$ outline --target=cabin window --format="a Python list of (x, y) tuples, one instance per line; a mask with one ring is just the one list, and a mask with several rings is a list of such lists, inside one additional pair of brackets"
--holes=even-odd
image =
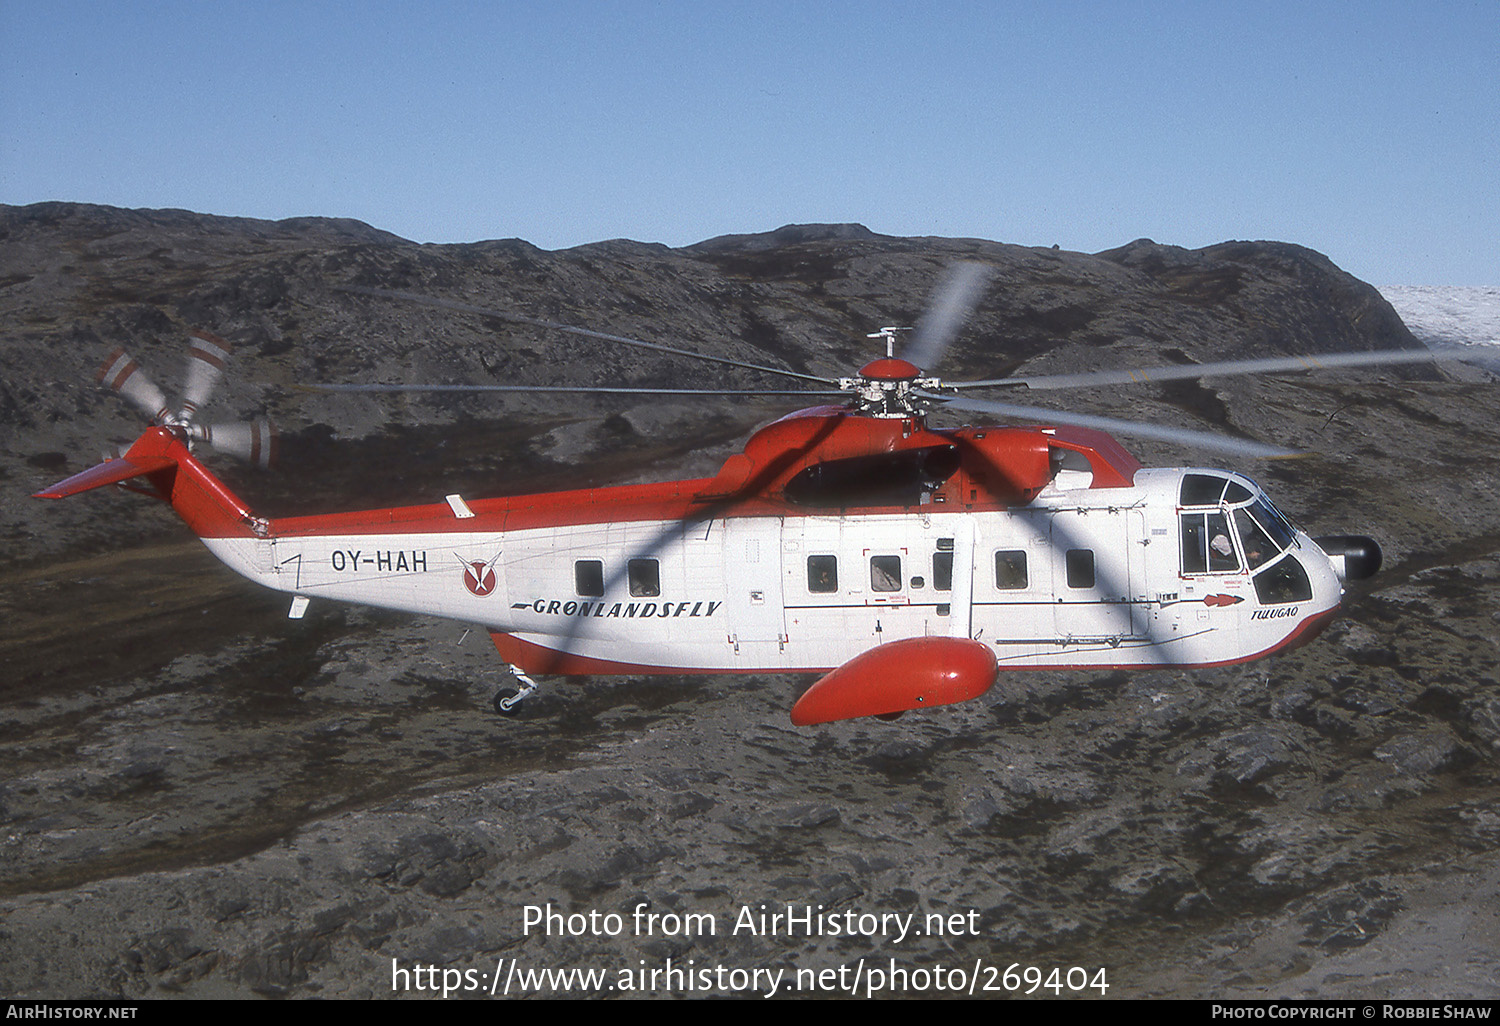
[(807, 574), (808, 592), (816, 594), (834, 593), (838, 590), (837, 557), (832, 555), (814, 555), (807, 558)]
[(1241, 567), (1234, 547), (1226, 514), (1222, 512), (1210, 513), (1189, 513), (1181, 515), (1182, 564), (1184, 574), (1237, 572)]
[(995, 553), (995, 585), (998, 590), (1025, 590), (1029, 585), (1027, 562), (1027, 553), (1023, 550), (1000, 550)]
[(909, 506), (925, 503), (959, 469), (960, 457), (956, 446), (945, 445), (826, 461), (804, 468), (785, 485), (785, 498), (799, 505), (818, 507)]
[(604, 593), (604, 578), (602, 561), (596, 560), (577, 560), (575, 564), (575, 593), (581, 597), (602, 597)]
[(1094, 551), (1085, 549), (1073, 549), (1066, 552), (1065, 561), (1066, 580), (1069, 588), (1080, 589), (1092, 589), (1095, 583)]
[(655, 597), (660, 595), (659, 561), (652, 558), (630, 559), (628, 564), (629, 594), (634, 597)]
[(952, 587), (953, 559), (953, 551), (935, 551), (932, 561), (932, 580), (934, 589), (941, 591), (950, 591)]
[(895, 555), (871, 556), (870, 565), (870, 575), (871, 589), (876, 592), (896, 592), (901, 590), (902, 579), (901, 557)]
[(1289, 555), (1254, 577), (1254, 584), (1259, 601), (1263, 606), (1311, 600), (1312, 588), (1306, 572), (1298, 560)]

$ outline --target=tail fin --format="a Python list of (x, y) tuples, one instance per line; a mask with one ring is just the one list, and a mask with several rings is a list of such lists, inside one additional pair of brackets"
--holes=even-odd
[(199, 537), (250, 537), (265, 534), (266, 522), (255, 517), (248, 507), (191, 454), (186, 445), (171, 429), (159, 426), (148, 429), (122, 457), (109, 460), (59, 482), (33, 496), (56, 500), (108, 485), (143, 479), (148, 487), (131, 488), (167, 501)]

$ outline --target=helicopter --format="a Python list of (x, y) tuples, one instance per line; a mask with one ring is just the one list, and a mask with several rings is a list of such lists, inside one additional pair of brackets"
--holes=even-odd
[[(1406, 350), (1263, 359), (1080, 374), (947, 382), (932, 374), (984, 286), (986, 268), (973, 262), (953, 267), (899, 356), (906, 329), (888, 326), (872, 334), (887, 351), (846, 378), (827, 379), (418, 294), (351, 287), (341, 291), (392, 301), (415, 302), (804, 380), (795, 392), (613, 388), (552, 391), (786, 395), (842, 399), (795, 411), (759, 429), (712, 477), (491, 498), (450, 494), (437, 503), (296, 517), (260, 518), (193, 451), (206, 442), (265, 465), (276, 442), (269, 423), (204, 426), (196, 418), (223, 371), (229, 343), (203, 332), (191, 339), (186, 397), (176, 411), (122, 350), (110, 355), (100, 378), (152, 422), (126, 452), (36, 493), (52, 500), (115, 484), (166, 501), (217, 558), (248, 579), (292, 596), (288, 616), (300, 619), (316, 598), (456, 619), (485, 629), (519, 685), (495, 694), (495, 711), (514, 715), (545, 675), (780, 673), (818, 674), (789, 712), (799, 727), (870, 716), (884, 718), (979, 698), (1007, 671), (1210, 667), (1249, 662), (1308, 643), (1337, 615), (1347, 582), (1376, 574), (1383, 557), (1374, 538), (1345, 535), (1313, 538), (1286, 516), (1256, 482), (1236, 471), (1201, 468), (1146, 468), (1113, 435), (1154, 438), (1258, 460), (1298, 455), (1261, 442), (968, 397), (973, 388), (1046, 389), (1327, 367), (1426, 362), (1444, 353)], [(1031, 422), (1027, 426), (929, 427), (926, 414), (938, 405)], [(322, 384), (317, 391), (550, 391), (532, 386)]]

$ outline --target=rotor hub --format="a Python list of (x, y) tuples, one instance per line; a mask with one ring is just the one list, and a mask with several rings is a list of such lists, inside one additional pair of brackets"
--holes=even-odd
[(853, 393), (851, 407), (863, 415), (891, 419), (923, 416), (931, 401), (918, 393), (919, 389), (934, 390), (940, 387), (939, 378), (922, 378), (920, 368), (908, 361), (890, 355), (869, 362), (860, 369), (857, 377), (840, 379), (840, 388)]
[(859, 371), (859, 376), (871, 381), (915, 381), (920, 375), (920, 369), (908, 361), (894, 357), (885, 357), (868, 362)]

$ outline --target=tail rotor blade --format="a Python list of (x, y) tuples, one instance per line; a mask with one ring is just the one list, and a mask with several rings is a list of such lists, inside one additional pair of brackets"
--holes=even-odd
[(262, 469), (268, 469), (276, 462), (280, 436), (270, 420), (258, 419), (254, 421), (209, 425), (193, 425), (191, 431), (192, 437), (209, 445), (218, 451), (237, 457)]
[(934, 371), (952, 341), (976, 305), (983, 292), (991, 271), (987, 265), (975, 262), (962, 262), (951, 267), (936, 291), (917, 326), (913, 339), (903, 356), (908, 362), (929, 373)]
[(98, 382), (116, 392), (134, 405), (156, 424), (167, 424), (174, 421), (165, 396), (149, 379), (134, 360), (122, 348), (118, 348), (108, 356), (97, 376)]
[(208, 332), (199, 330), (191, 334), (185, 387), (179, 419), (184, 423), (191, 422), (196, 413), (205, 404), (223, 375), (232, 347), (227, 341)]

